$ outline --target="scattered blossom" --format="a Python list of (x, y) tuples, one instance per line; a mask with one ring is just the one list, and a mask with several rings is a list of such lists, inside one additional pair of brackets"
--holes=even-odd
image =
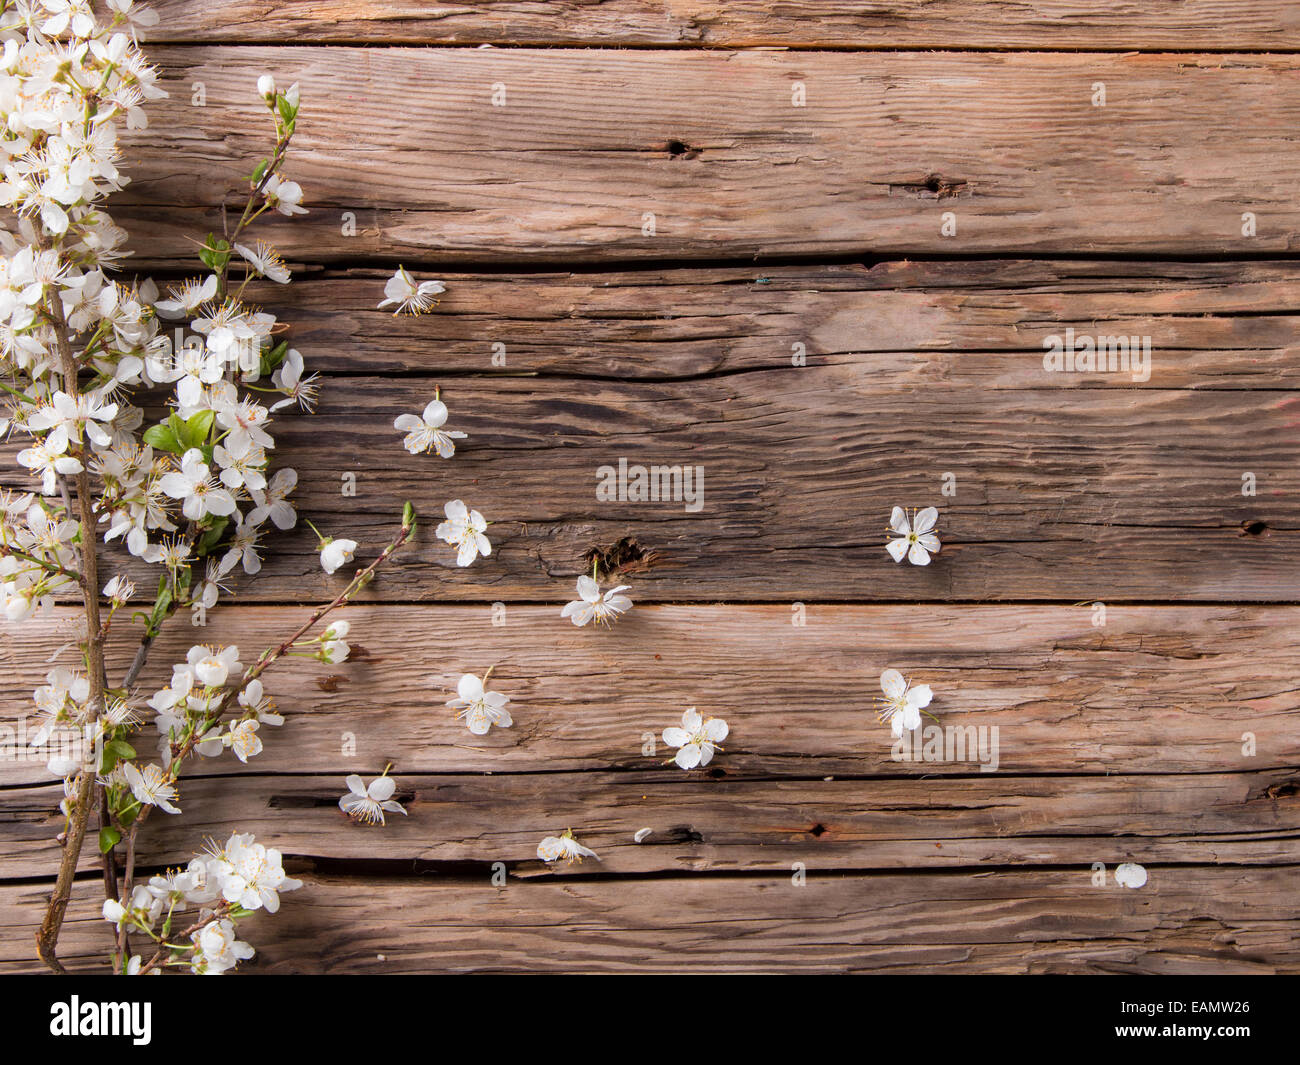
[(385, 824), (385, 811), (406, 814), (402, 805), (392, 798), (396, 790), (395, 780), (385, 774), (373, 780), (368, 787), (359, 775), (352, 774), (345, 781), (349, 790), (339, 801), (339, 808), (353, 818), (365, 824)]
[(436, 302), (436, 296), (446, 291), (442, 281), (434, 280), (417, 283), (403, 268), (399, 268), (385, 284), (385, 299), (377, 305), (381, 309), (396, 305), (395, 315), (406, 313), (413, 315), (419, 315), (427, 312)]
[(619, 585), (608, 590), (602, 596), (599, 583), (592, 577), (581, 575), (577, 581), (577, 593), (579, 598), (566, 604), (562, 611), (562, 617), (570, 618), (575, 626), (584, 626), (594, 620), (599, 624), (610, 624), (633, 606), (631, 599), (622, 594), (631, 586)]
[(448, 417), (448, 410), (444, 403), (436, 398), (427, 404), (421, 415), (405, 414), (398, 416), (393, 423), (395, 428), (406, 433), (403, 443), (409, 454), (421, 454), (434, 449), (441, 458), (452, 458), (455, 453), (455, 440), (467, 438), (467, 433), (442, 429)]
[(911, 686), (898, 670), (886, 669), (881, 676), (880, 683), (884, 695), (879, 713), (880, 722), (889, 721), (894, 737), (900, 737), (904, 730), (914, 730), (921, 725), (921, 710), (927, 708), (934, 697), (929, 685)]
[(574, 837), (571, 829), (567, 829), (561, 836), (547, 836), (537, 846), (537, 857), (549, 864), (562, 860), (571, 863), (575, 861), (579, 862), (588, 857), (600, 860), (596, 852), (580, 844)]
[(918, 511), (910, 521), (903, 508), (896, 506), (892, 510), (889, 529), (897, 537), (887, 542), (886, 547), (894, 562), (901, 562), (905, 556), (914, 565), (924, 566), (930, 563), (932, 554), (940, 552), (940, 541), (933, 531), (938, 519), (938, 510), (931, 506)]
[(447, 503), (444, 508), (446, 520), (436, 527), (435, 534), (438, 538), (458, 548), (457, 565), (461, 567), (469, 566), (481, 553), (485, 557), (491, 554), (491, 545), (484, 533), (488, 524), (480, 513), (467, 507), (463, 501), (457, 499)]
[(510, 701), (506, 695), (485, 689), (486, 677), (482, 680), (472, 674), (463, 674), (457, 685), (458, 697), (448, 702), (447, 706), (458, 711), (458, 716), (465, 720), (469, 731), (475, 735), (486, 735), (493, 725), (502, 728), (512, 727), (513, 721), (505, 705)]
[(719, 745), (730, 732), (726, 721), (719, 718), (705, 719), (692, 707), (683, 712), (681, 727), (669, 727), (662, 732), (663, 740), (668, 746), (678, 748), (673, 761), (681, 768), (687, 770), (708, 765), (712, 759), (715, 750), (723, 750)]

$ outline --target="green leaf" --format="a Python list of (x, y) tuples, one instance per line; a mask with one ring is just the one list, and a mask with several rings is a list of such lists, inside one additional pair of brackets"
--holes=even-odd
[(210, 409), (197, 412), (186, 421), (181, 421), (178, 416), (174, 415), (178, 426), (174, 431), (177, 438), (185, 450), (201, 447), (206, 442), (215, 418), (215, 412)]
[(201, 557), (206, 555), (217, 545), (229, 524), (229, 519), (225, 517), (213, 517), (211, 525), (205, 529), (196, 546), (197, 555)]
[(99, 850), (101, 854), (106, 854), (114, 848), (121, 840), (121, 833), (115, 828), (107, 826), (99, 830)]
[(287, 354), (288, 346), (288, 341), (282, 341), (261, 354), (260, 371), (262, 376), (269, 376), (283, 361)]
[(229, 262), (231, 255), (231, 248), (227, 241), (210, 233), (204, 245), (199, 252), (199, 259), (214, 272), (219, 274), (224, 271)]
[(184, 450), (171, 427), (168, 423), (162, 423), (150, 427), (144, 432), (143, 437), (144, 442), (157, 450), (177, 454), (182, 454)]
[(254, 186), (259, 185), (266, 173), (270, 160), (264, 158), (258, 165), (252, 175), (250, 181)]
[(119, 761), (128, 761), (136, 758), (136, 752), (134, 748), (124, 740), (118, 739), (114, 739), (106, 745), (108, 751), (114, 754)]

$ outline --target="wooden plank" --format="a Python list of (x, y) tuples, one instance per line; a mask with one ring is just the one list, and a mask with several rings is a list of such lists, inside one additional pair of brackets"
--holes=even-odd
[[(265, 69), (302, 83), (305, 104), (291, 174), (303, 183), (312, 215), (271, 224), (265, 233), (292, 257), (313, 261), (566, 261), (783, 256), (1016, 253), (1258, 253), (1292, 250), (1298, 221), (1289, 173), (1296, 168), (1300, 101), (1300, 59), (1281, 56), (708, 52), (568, 50), (164, 46), (153, 50), (173, 95), (153, 108), (149, 130), (124, 137), (134, 182), (118, 201), (137, 248), (155, 256), (192, 257), (194, 230), (220, 226), (220, 205), (266, 149), (266, 117), (254, 96), (252, 72)], [(1091, 106), (1094, 83), (1109, 85), (1107, 106)], [(1242, 214), (1259, 218), (1258, 236), (1242, 237)], [(940, 233), (946, 210), (957, 215), (957, 236)], [(344, 211), (356, 215), (357, 235), (343, 236)], [(794, 82), (806, 87), (806, 106), (792, 106)], [(505, 86), (506, 106), (492, 106), (493, 85)], [(191, 105), (201, 85), (204, 106)]]
[(1117, 0), (1018, 0), (893, 0), (887, 5), (865, 5), (844, 0), (762, 0), (735, 5), (709, 0), (613, 0), (594, 4), (580, 0), (504, 3), (470, 0), (452, 6), (358, 0), (206, 0), (157, 0), (151, 5), (163, 18), (149, 33), (150, 40), (189, 42), (370, 42), (378, 44), (556, 44), (733, 47), (927, 48), (1236, 49), (1293, 50), (1300, 24), (1293, 7), (1283, 0), (1193, 0), (1189, 2), (1135, 5)]
[[(267, 689), (290, 719), (245, 771), (229, 756), (192, 766), (196, 774), (378, 772), (390, 761), (399, 774), (553, 773), (584, 770), (653, 771), (676, 780), (682, 771), (642, 752), (646, 732), (657, 735), (691, 705), (731, 723), (725, 756), (692, 779), (700, 789), (759, 778), (980, 776), (978, 761), (894, 761), (889, 730), (875, 718), (880, 672), (892, 667), (935, 689), (933, 712), (941, 726), (998, 726), (998, 773), (1106, 774), (1239, 772), (1300, 766), (1298, 607), (1110, 607), (1099, 629), (1090, 607), (807, 606), (807, 626), (796, 627), (790, 606), (641, 606), (609, 632), (579, 630), (559, 617), (559, 603), (546, 607), (506, 606), (503, 625), (494, 625), (488, 606), (352, 607), (354, 660), (334, 668), (294, 659), (268, 677)], [(141, 695), (161, 686), (193, 642), (239, 645), (248, 663), (305, 617), (303, 608), (218, 608), (205, 629), (190, 629), (183, 618), (166, 629), (141, 681)], [(69, 612), (57, 622), (1, 631), (0, 712), (8, 723), (20, 722), (59, 647), (68, 662)], [(475, 739), (445, 706), (462, 671), (479, 673), (490, 666), (498, 689), (511, 697), (515, 726)], [(43, 762), (2, 761), (0, 785), (49, 781)], [(124, 670), (134, 649), (123, 631), (110, 652), (116, 674)]]
[[(996, 773), (950, 779), (768, 780), (711, 781), (659, 769), (653, 771), (459, 775), (400, 774), (398, 798), (408, 809), (380, 830), (350, 825), (336, 805), (345, 788), (343, 774), (204, 777), (185, 785), (182, 815), (152, 819), (135, 852), (142, 868), (184, 865), (205, 839), (246, 831), (286, 854), (333, 862), (418, 862), (423, 871), (449, 870), (455, 863), (506, 864), (515, 876), (543, 875), (547, 869), (534, 855), (539, 840), (570, 827), (601, 856), (601, 874), (781, 871), (801, 861), (809, 871), (958, 868), (1105, 863), (1275, 865), (1300, 862), (1300, 770), (1148, 776), (1020, 777)], [(0, 880), (40, 879), (58, 865), (61, 783), (0, 790), (0, 830), (7, 842), (0, 860)], [(98, 855), (87, 852), (82, 863), (86, 873), (98, 868)], [(654, 830), (640, 845), (632, 837), (642, 827)]]
[[(331, 374), (512, 374), (619, 379), (704, 377), (740, 371), (789, 369), (798, 343), (812, 364), (852, 363), (865, 353), (897, 357), (871, 361), (871, 379), (882, 386), (921, 390), (938, 384), (976, 388), (1275, 388), (1300, 385), (1300, 313), (1300, 263), (1055, 262), (987, 260), (968, 262), (924, 262), (598, 272), (438, 274), (448, 286), (434, 313), (416, 319), (377, 311), (386, 274), (363, 270), (303, 273), (291, 286), (250, 286), (250, 296), (290, 326), (293, 343), (307, 354), (312, 368)], [(1043, 374), (1044, 340), (1069, 328), (1091, 335), (1150, 336), (1153, 350), (1150, 379), (1134, 382), (1132, 374)]]
[[(486, 877), (393, 879), (312, 876), (304, 889), (286, 897), (277, 916), (257, 915), (240, 926), (259, 952), (249, 972), (402, 973), (437, 972), (911, 972), (1253, 974), (1300, 972), (1300, 925), (1294, 906), (1300, 875), (1295, 866), (1272, 869), (1186, 866), (1151, 869), (1146, 888), (1093, 887), (1091, 869), (1077, 869), (990, 872), (975, 876), (949, 873), (812, 874), (797, 888), (788, 873), (770, 877), (602, 878), (593, 881), (568, 876), (496, 887)], [(47, 889), (33, 885), (0, 887), (0, 973), (36, 972), (31, 938)], [(97, 881), (79, 883), (61, 941), (60, 957), (75, 970), (103, 970), (106, 936)]]
[[(406, 499), (426, 521), (415, 543), (385, 573), (375, 592), (388, 600), (567, 601), (577, 574), (591, 570), (589, 554), (630, 538), (655, 558), (631, 571), (641, 598), (664, 600), (1300, 600), (1300, 399), (1294, 390), (1078, 389), (973, 389), (944, 379), (943, 367), (965, 356), (929, 352), (916, 357), (938, 368), (926, 387), (893, 383), (875, 369), (897, 364), (898, 356), (863, 354), (844, 362), (660, 382), (476, 377), (445, 383), (454, 426), (471, 434), (452, 462), (407, 454), (391, 424), (396, 414), (421, 410), (433, 395), (434, 380), (383, 375), (326, 379), (316, 416), (276, 418), (277, 462), (300, 470), (297, 505), (325, 533), (349, 536), (374, 550), (394, 535)], [(321, 572), (315, 535), (301, 522), (255, 581), (239, 591), (249, 600), (293, 601), (324, 596), (339, 583)], [(926, 568), (894, 564), (883, 547), (890, 508), (940, 505), (943, 552)], [(433, 533), (449, 498), (462, 498), (492, 521), (493, 555), (464, 570)], [(702, 470), (693, 496), (679, 483), (676, 502), (599, 499), (598, 487), (617, 477), (621, 465)], [(17, 440), (0, 447), (0, 481), (29, 489), (32, 480), (13, 460)], [(148, 583), (157, 575), (120, 552), (112, 562)], [(1028, 354), (1029, 372), (1045, 378), (1040, 356)], [(341, 495), (345, 475), (355, 475), (356, 495)], [(1256, 496), (1242, 495), (1248, 472), (1256, 476)]]

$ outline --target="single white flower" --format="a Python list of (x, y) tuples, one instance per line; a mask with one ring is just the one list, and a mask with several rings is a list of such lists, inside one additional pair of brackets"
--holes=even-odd
[(132, 762), (123, 762), (121, 766), (124, 778), (133, 795), (140, 803), (157, 807), (170, 814), (178, 814), (182, 811), (169, 801), (176, 797), (176, 788), (168, 780), (162, 769), (157, 764), (147, 764), (142, 771)]
[(343, 565), (350, 563), (353, 559), (358, 545), (356, 541), (349, 539), (327, 539), (322, 542), (320, 549), (320, 559), (322, 567), (327, 574), (332, 574)]
[(289, 530), (296, 524), (297, 516), (292, 503), (288, 501), (288, 497), (296, 487), (298, 478), (295, 469), (286, 467), (280, 469), (274, 474), (265, 490), (251, 489), (250, 494), (255, 505), (246, 517), (246, 523), (254, 529), (269, 517), (274, 525), (281, 530)]
[(509, 728), (513, 723), (510, 713), (506, 708), (509, 699), (503, 694), (485, 689), (486, 676), (483, 680), (472, 674), (463, 674), (457, 685), (458, 698), (447, 702), (447, 706), (458, 711), (458, 716), (466, 721), (469, 731), (475, 735), (486, 735), (493, 725), (502, 728)]
[(421, 454), (434, 449), (441, 458), (452, 458), (455, 453), (455, 440), (467, 438), (467, 433), (441, 429), (448, 417), (447, 406), (436, 398), (427, 404), (421, 415), (405, 414), (398, 416), (393, 423), (395, 428), (406, 433), (403, 443), (409, 454)]
[(478, 511), (469, 509), (464, 502), (458, 499), (446, 503), (444, 510), (447, 520), (436, 526), (435, 535), (449, 544), (458, 547), (457, 565), (463, 567), (470, 565), (480, 554), (487, 556), (491, 554), (491, 545), (484, 533), (488, 523)]
[(599, 583), (592, 577), (581, 575), (577, 581), (577, 591), (579, 598), (566, 604), (562, 611), (562, 617), (570, 618), (575, 626), (584, 626), (593, 620), (600, 624), (609, 624), (632, 607), (632, 600), (621, 593), (629, 589), (628, 585), (619, 585), (601, 594)]
[(252, 248), (241, 244), (235, 244), (234, 249), (252, 268), (258, 274), (277, 283), (286, 284), (290, 281), (291, 273), (281, 256), (268, 242), (258, 240)]
[(274, 712), (274, 702), (270, 697), (265, 695), (263, 685), (259, 678), (248, 683), (238, 696), (238, 702), (246, 711), (254, 714), (258, 722), (277, 727), (285, 722), (283, 716)]
[(247, 763), (248, 759), (257, 755), (263, 750), (263, 745), (257, 734), (260, 722), (250, 719), (235, 723), (222, 738), (223, 746), (230, 748), (241, 763)]
[(914, 730), (921, 725), (921, 710), (928, 707), (934, 696), (929, 685), (910, 686), (901, 673), (893, 669), (886, 669), (881, 676), (881, 687), (885, 697), (881, 702), (879, 718), (882, 723), (888, 721), (894, 736), (899, 738), (904, 730)]
[(418, 283), (400, 266), (395, 273), (385, 284), (385, 299), (378, 305), (379, 309), (396, 305), (395, 316), (404, 312), (413, 315), (425, 314), (436, 302), (435, 297), (445, 291), (445, 286), (441, 281), (433, 280)]
[(220, 974), (236, 966), (239, 961), (253, 957), (256, 950), (249, 944), (237, 939), (232, 921), (223, 919), (210, 922), (191, 937), (196, 950), (190, 967), (194, 973)]
[(115, 576), (105, 585), (102, 594), (114, 604), (119, 606), (130, 600), (134, 596), (135, 588), (133, 582), (121, 574)]
[(269, 74), (264, 74), (259, 77), (257, 84), (257, 90), (260, 96), (264, 98), (273, 99), (276, 94), (276, 83), (274, 77)]
[(196, 447), (185, 452), (179, 473), (174, 471), (163, 476), (160, 482), (161, 490), (173, 498), (183, 500), (182, 510), (186, 518), (192, 521), (200, 521), (209, 514), (228, 517), (235, 509), (235, 501), (231, 493), (209, 474), (209, 466), (204, 462), (202, 452)]
[[(242, 664), (238, 658), (238, 647), (234, 645), (222, 648), (215, 648), (204, 645), (194, 645), (187, 654), (187, 669), (202, 686), (216, 688), (224, 685), (229, 677), (242, 669)], [(174, 671), (173, 684), (177, 680)]]
[(280, 174), (274, 174), (265, 181), (264, 193), (267, 204), (285, 216), (309, 213), (301, 206), (302, 190), (298, 183), (286, 180)]
[(385, 824), (384, 811), (407, 814), (400, 803), (392, 799), (396, 789), (395, 781), (385, 773), (366, 786), (360, 776), (354, 774), (347, 777), (346, 782), (349, 792), (339, 800), (339, 808), (350, 816), (366, 824)]
[(889, 529), (897, 538), (888, 540), (886, 547), (894, 562), (901, 562), (905, 554), (911, 564), (923, 566), (931, 562), (931, 554), (940, 552), (940, 541), (932, 531), (938, 519), (938, 510), (931, 506), (918, 511), (910, 521), (902, 507), (895, 506), (892, 510)]
[(594, 851), (580, 844), (574, 837), (571, 829), (567, 829), (561, 836), (547, 836), (537, 846), (537, 857), (550, 864), (562, 859), (571, 862), (576, 861), (580, 862), (587, 857), (601, 860)]
[(719, 718), (705, 719), (692, 707), (683, 712), (682, 727), (667, 727), (662, 734), (664, 742), (671, 747), (679, 748), (673, 760), (681, 768), (687, 770), (706, 765), (711, 761), (715, 750), (723, 749), (717, 745), (728, 736), (729, 730), (727, 723)]
[(1142, 865), (1135, 863), (1120, 863), (1114, 871), (1114, 878), (1117, 885), (1132, 889), (1138, 889), (1146, 884), (1148, 877), (1147, 871)]

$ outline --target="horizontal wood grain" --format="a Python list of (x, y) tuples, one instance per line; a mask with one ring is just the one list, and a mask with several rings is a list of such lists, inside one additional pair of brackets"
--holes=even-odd
[[(307, 886), (285, 897), (278, 915), (257, 914), (239, 927), (259, 951), (248, 972), (401, 973), (438, 972), (860, 972), (1260, 974), (1300, 972), (1300, 926), (1294, 905), (1300, 874), (1296, 866), (1271, 869), (1189, 866), (1151, 869), (1145, 888), (1094, 887), (1089, 866), (1066, 870), (999, 871), (973, 875), (942, 873), (809, 874), (803, 887), (794, 886), (790, 876), (584, 880), (565, 876), (495, 887), (486, 876), (465, 879), (310, 876)], [(61, 942), (62, 959), (78, 971), (104, 971), (107, 940), (97, 880), (79, 882)], [(40, 886), (2, 886), (0, 890), (0, 973), (33, 972), (31, 935), (44, 903)]]
[[(448, 286), (435, 311), (419, 319), (378, 311), (386, 274), (363, 270), (302, 272), (289, 286), (251, 285), (250, 298), (276, 313), (313, 369), (333, 374), (511, 374), (624, 379), (702, 377), (760, 369), (788, 370), (800, 343), (811, 365), (853, 362), (864, 354), (896, 356), (871, 360), (871, 380), (883, 387), (924, 389), (936, 385), (984, 389), (1179, 388), (1240, 389), (1300, 386), (1300, 263), (984, 261), (694, 268), (599, 272), (436, 273)], [(1044, 340), (1069, 328), (1088, 335), (1149, 336), (1153, 347), (1151, 375), (1043, 373)]]
[(712, 0), (616, 0), (594, 4), (580, 0), (469, 0), (453, 6), (371, 0), (154, 0), (163, 20), (149, 31), (149, 39), (186, 42), (367, 42), (377, 44), (556, 44), (736, 47), (769, 46), (855, 48), (1067, 48), (1102, 49), (1175, 48), (1290, 50), (1295, 47), (1300, 21), (1286, 0), (1197, 0), (1136, 5), (1118, 0), (1017, 0), (901, 0), (869, 5), (838, 0), (761, 0), (735, 4)]
[[(290, 855), (333, 861), (419, 863), (425, 869), (453, 863), (506, 864), (517, 877), (544, 875), (548, 868), (534, 856), (539, 840), (570, 827), (602, 860), (582, 872), (600, 875), (779, 871), (798, 861), (817, 873), (840, 869), (939, 869), (1104, 863), (1274, 865), (1300, 861), (1300, 770), (1131, 776), (1023, 777), (995, 773), (968, 778), (721, 780), (659, 768), (651, 771), (517, 774), (395, 775), (408, 815), (393, 814), (383, 829), (350, 824), (336, 803), (346, 790), (343, 774), (199, 777), (185, 786), (182, 814), (152, 819), (135, 853), (143, 868), (184, 865), (205, 839), (244, 831)], [(0, 790), (0, 829), (7, 847), (0, 859), (0, 880), (39, 879), (58, 863), (61, 783)], [(98, 855), (83, 855), (83, 872), (98, 868)], [(355, 766), (368, 781), (382, 766)], [(632, 838), (643, 827), (653, 831), (641, 844)]]
[[(221, 226), (221, 206), (265, 151), (268, 121), (253, 88), (261, 69), (302, 83), (304, 104), (289, 172), (303, 183), (311, 215), (269, 225), (265, 233), (291, 256), (312, 261), (560, 261), (789, 256), (1013, 253), (1259, 253), (1294, 249), (1298, 223), (1292, 182), (1300, 120), (1300, 59), (1282, 56), (897, 53), (663, 52), (580, 50), (160, 46), (153, 51), (173, 95), (154, 106), (149, 130), (124, 137), (134, 182), (116, 202), (138, 249), (153, 258), (192, 257), (194, 230)], [(1258, 236), (1242, 238), (1242, 213), (1258, 215)], [(959, 216), (956, 237), (940, 235), (945, 210)], [(1089, 103), (1098, 80), (1110, 86), (1105, 108)], [(795, 81), (807, 88), (807, 106), (791, 106)], [(357, 235), (342, 236), (344, 211), (356, 215)], [(494, 84), (506, 86), (506, 106), (491, 105)], [(655, 215), (655, 235), (643, 235), (646, 212)]]
[[(889, 728), (875, 721), (881, 671), (893, 667), (936, 691), (932, 712), (942, 726), (999, 726), (999, 774), (1236, 773), (1300, 766), (1297, 607), (1109, 607), (1105, 627), (1094, 627), (1090, 606), (807, 606), (807, 626), (795, 627), (789, 606), (639, 606), (609, 632), (577, 629), (559, 616), (560, 602), (548, 607), (506, 606), (504, 625), (494, 626), (489, 606), (352, 607), (354, 660), (336, 667), (292, 659), (268, 674), (267, 689), (290, 720), (278, 731), (267, 729), (266, 750), (244, 771), (231, 756), (191, 764), (193, 774), (378, 772), (391, 761), (397, 774), (555, 773), (583, 770), (651, 771), (681, 781), (661, 743), (652, 757), (642, 753), (645, 733), (657, 735), (691, 705), (730, 722), (731, 733), (716, 764), (690, 778), (700, 786), (763, 778), (979, 776), (977, 762), (895, 762)], [(205, 629), (191, 629), (183, 617), (166, 629), (141, 680), (142, 697), (163, 685), (192, 642), (239, 645), (245, 663), (278, 642), (306, 616), (302, 608), (217, 608)], [(70, 611), (54, 623), (1, 632), (0, 711), (11, 724), (31, 712), (31, 695), (60, 649), (67, 662)], [(462, 672), (481, 674), (491, 665), (493, 687), (511, 697), (515, 727), (474, 738), (445, 706)], [(43, 761), (0, 761), (0, 784), (49, 782)], [(124, 630), (109, 651), (115, 676), (125, 670), (134, 646)]]
[[(1300, 600), (1300, 397), (1294, 390), (1036, 389), (976, 390), (944, 381), (941, 368), (925, 388), (890, 381), (896, 355), (860, 354), (848, 361), (680, 381), (612, 381), (478, 377), (444, 383), (452, 426), (470, 433), (451, 461), (405, 453), (392, 419), (432, 400), (436, 378), (349, 377), (324, 380), (317, 415), (276, 418), (277, 462), (300, 470), (297, 506), (325, 534), (352, 537), (373, 554), (396, 533), (404, 501), (412, 501), (425, 522), (414, 543), (386, 570), (373, 593), (391, 600), (568, 600), (577, 574), (591, 570), (588, 553), (630, 538), (655, 559), (631, 572), (641, 597), (662, 600)], [(340, 584), (320, 570), (315, 534), (302, 522), (294, 533), (276, 535), (270, 560), (256, 580), (235, 587), (247, 600), (318, 599)], [(699, 502), (598, 500), (602, 467), (617, 472), (621, 462), (704, 469)], [(894, 564), (884, 549), (886, 524), (892, 506), (939, 506), (943, 551), (928, 568)], [(490, 520), (494, 554), (465, 569), (433, 534), (447, 500), (460, 497)], [(30, 487), (31, 479), (12, 461), (16, 440), (1, 447), (2, 483)], [(109, 560), (147, 583), (157, 576), (119, 550)], [(908, 356), (935, 365), (961, 361), (960, 353)], [(1245, 472), (1256, 475), (1256, 496), (1242, 496)], [(341, 494), (348, 473), (355, 474), (355, 496)], [(948, 472), (956, 495), (941, 495)]]

